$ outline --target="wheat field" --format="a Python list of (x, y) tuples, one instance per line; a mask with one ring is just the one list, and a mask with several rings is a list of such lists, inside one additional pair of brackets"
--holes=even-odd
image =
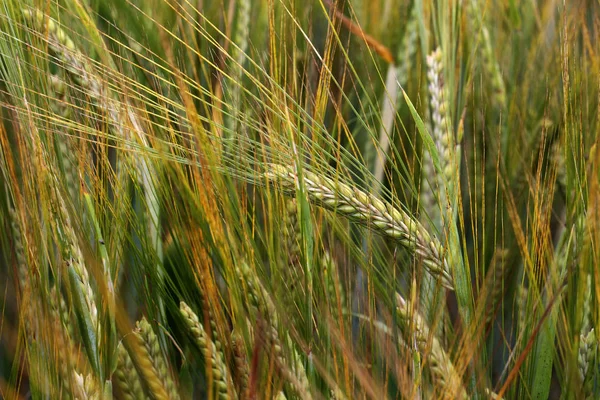
[(600, 2), (591, 0), (0, 0), (0, 311), (0, 398), (14, 399), (600, 399), (600, 362), (596, 332), (600, 323), (600, 123)]

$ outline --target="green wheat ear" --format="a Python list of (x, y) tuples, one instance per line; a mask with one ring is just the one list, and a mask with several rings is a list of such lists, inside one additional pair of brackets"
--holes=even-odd
[[(425, 270), (433, 276), (440, 279), (441, 284), (448, 289), (453, 289), (453, 282), (447, 262), (444, 255), (444, 249), (437, 239), (431, 237), (427, 230), (415, 219), (404, 212), (370, 194), (341, 182), (319, 175), (306, 170), (304, 180), (310, 201), (327, 209), (346, 216), (350, 219), (360, 223), (395, 240), (404, 247), (412, 251), (421, 258)], [(266, 177), (268, 181), (279, 185), (287, 194), (295, 194), (297, 177), (293, 168), (280, 165), (272, 164), (267, 167)]]
[(467, 399), (468, 397), (460, 377), (453, 364), (450, 358), (437, 337), (430, 337), (430, 330), (425, 321), (411, 306), (412, 305), (398, 294), (396, 296), (396, 310), (398, 314), (400, 324), (405, 333), (405, 341), (414, 336), (419, 351), (428, 356), (429, 360), (429, 367), (434, 378), (440, 387), (440, 393), (449, 398), (458, 399)]
[[(148, 337), (148, 330), (143, 335), (142, 330), (139, 326), (137, 330), (133, 332), (130, 345), (131, 349), (130, 355), (151, 396), (158, 400), (166, 400), (170, 399), (169, 393), (161, 374), (163, 371), (157, 371), (157, 361), (151, 357), (155, 350), (151, 353), (148, 348), (154, 349), (156, 337)], [(151, 343), (146, 343), (148, 339)]]
[(137, 324), (138, 331), (136, 333), (143, 343), (145, 347), (150, 360), (151, 360), (154, 370), (163, 387), (167, 393), (170, 399), (179, 399), (178, 391), (171, 375), (171, 371), (160, 347), (159, 339), (146, 319), (142, 318)]
[[(287, 381), (302, 398), (311, 398), (309, 381), (300, 355), (296, 349), (290, 334), (286, 332), (283, 336), (283, 342), (278, 331), (281, 328), (279, 315), (270, 295), (264, 287), (255, 272), (244, 262), (241, 267), (237, 268), (238, 275), (242, 281), (242, 285), (246, 288), (246, 294), (249, 300), (249, 307), (256, 316), (260, 329), (257, 334), (260, 334), (270, 349), (278, 367)], [(284, 346), (291, 350), (291, 357), (286, 356)]]
[(214, 385), (218, 394), (218, 398), (223, 400), (237, 398), (233, 384), (226, 365), (221, 354), (217, 349), (215, 345), (204, 329), (197, 316), (185, 302), (180, 302), (180, 312), (195, 343), (203, 354), (206, 363), (211, 372)]
[(121, 342), (117, 349), (118, 356), (117, 357), (118, 363), (114, 375), (115, 379), (115, 383), (118, 387), (123, 395), (125, 400), (146, 400), (147, 398), (144, 392), (141, 379), (137, 371), (129, 354)]

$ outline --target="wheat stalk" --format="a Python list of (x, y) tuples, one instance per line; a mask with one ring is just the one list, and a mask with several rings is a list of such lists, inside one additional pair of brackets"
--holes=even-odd
[[(444, 249), (437, 239), (431, 237), (427, 231), (420, 223), (403, 211), (398, 209), (374, 196), (359, 189), (308, 171), (304, 171), (304, 181), (308, 195), (310, 201), (329, 210), (339, 213), (395, 240), (401, 245), (417, 254), (422, 259), (424, 268), (433, 276), (440, 279), (442, 285), (449, 289), (453, 290), (453, 283), (448, 263), (444, 256)], [(286, 193), (295, 195), (296, 189), (297, 176), (293, 168), (275, 164), (270, 164), (266, 173), (267, 180), (271, 182), (278, 182)]]

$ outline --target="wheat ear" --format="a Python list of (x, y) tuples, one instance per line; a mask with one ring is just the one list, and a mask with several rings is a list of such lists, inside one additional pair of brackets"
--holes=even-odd
[(592, 398), (593, 390), (593, 381), (590, 366), (595, 365), (598, 348), (598, 340), (590, 320), (591, 313), (592, 291), (592, 281), (590, 272), (584, 275), (585, 281), (585, 288), (583, 310), (578, 357), (578, 368), (579, 376), (583, 385), (583, 393), (586, 399)]
[(479, 0), (470, 0), (467, 6), (467, 14), (472, 24), (475, 37), (479, 40), (482, 47), (483, 65), (485, 71), (491, 79), (490, 80), (491, 87), (493, 92), (492, 97), (493, 105), (501, 109), (504, 107), (506, 100), (506, 91), (505, 86), (498, 62), (495, 57), (489, 32), (483, 21), (479, 7)]
[(24, 246), (23, 243), (23, 237), (21, 228), (19, 223), (20, 219), (16, 211), (13, 207), (9, 206), (10, 225), (13, 242), (13, 247), (15, 254), (17, 265), (17, 271), (20, 289), (24, 295), (29, 291), (29, 276), (28, 264)]
[(232, 122), (231, 125), (232, 133), (237, 135), (239, 130), (238, 124), (242, 111), (242, 98), (244, 70), (244, 65), (246, 58), (246, 52), (248, 48), (249, 27), (250, 23), (251, 4), (251, 0), (237, 0), (237, 16), (234, 35), (234, 43), (236, 44), (232, 51), (233, 64), (231, 93), (233, 110), (231, 118)]
[(310, 388), (304, 367), (299, 356), (295, 351), (293, 344), (289, 335), (285, 335), (288, 347), (292, 348), (293, 353), (292, 357), (293, 359), (291, 364), (285, 355), (284, 350), (284, 346), (274, 325), (268, 323), (264, 318), (259, 317), (258, 322), (259, 334), (261, 334), (265, 343), (272, 353), (275, 362), (286, 382), (290, 384), (301, 399), (312, 399), (310, 392)]
[(147, 398), (144, 393), (142, 382), (138, 373), (128, 352), (120, 342), (117, 349), (117, 368), (114, 373), (115, 381), (121, 392), (125, 400), (146, 400)]
[(246, 352), (243, 339), (235, 330), (231, 335), (231, 346), (234, 363), (234, 372), (233, 376), (235, 385), (241, 399), (249, 398), (249, 379), (250, 371)]
[[(60, 166), (64, 173), (65, 183), (72, 201), (76, 204), (79, 192), (78, 176), (76, 170), (77, 166), (75, 161), (73, 145), (68, 126), (67, 123), (59, 129), (67, 130), (67, 134), (55, 136), (55, 143), (57, 147), (57, 152), (60, 158)], [(67, 85), (61, 78), (56, 75), (52, 74), (49, 81), (49, 87), (54, 92), (55, 100), (51, 102), (51, 106), (55, 114), (62, 118), (56, 123), (60, 124), (62, 120), (67, 120), (70, 116), (70, 109), (67, 102)]]
[[(341, 214), (393, 239), (422, 258), (424, 268), (433, 276), (440, 279), (443, 286), (449, 289), (453, 289), (453, 283), (448, 264), (444, 254), (444, 249), (437, 239), (430, 236), (426, 229), (416, 220), (404, 212), (370, 194), (351, 186), (308, 171), (304, 171), (304, 181), (308, 195), (310, 201), (324, 208)], [(271, 163), (266, 173), (267, 179), (271, 182), (278, 182), (285, 192), (292, 195), (296, 193), (297, 176), (293, 168)]]
[(66, 304), (60, 293), (53, 287), (51, 293), (51, 315), (50, 322), (55, 344), (57, 358), (56, 359), (57, 367), (62, 384), (65, 389), (75, 397), (85, 392), (85, 388), (80, 385), (78, 378), (79, 376), (75, 358), (77, 353), (77, 349), (74, 345), (72, 340), (73, 336), (69, 329), (71, 324), (63, 320), (65, 316), (62, 307), (66, 308)]
[(455, 151), (456, 151), (454, 138), (452, 132), (452, 123), (448, 111), (449, 105), (447, 99), (446, 89), (444, 83), (444, 73), (442, 61), (442, 52), (439, 47), (427, 57), (429, 88), (433, 131), (432, 136), (437, 149), (442, 167), (442, 176), (438, 181), (442, 188), (446, 186), (444, 182), (452, 182), (455, 178), (456, 158)]
[(291, 350), (293, 359), (291, 364), (287, 358), (286, 359), (278, 332), (279, 326), (279, 318), (275, 307), (268, 293), (261, 283), (253, 270), (244, 262), (241, 268), (237, 268), (238, 275), (243, 278), (243, 284), (248, 288), (247, 293), (250, 301), (250, 305), (259, 316), (258, 321), (262, 328), (261, 331), (272, 350), (274, 357), (285, 377), (292, 385), (301, 397), (306, 399), (311, 398), (309, 382), (300, 356), (296, 350), (289, 334), (285, 334), (284, 340)]
[[(131, 106), (127, 102), (122, 103), (113, 98), (110, 91), (105, 90), (103, 82), (94, 70), (92, 65), (76, 47), (73, 41), (59, 26), (54, 20), (47, 16), (39, 10), (23, 10), (24, 17), (29, 20), (38, 31), (48, 30), (47, 38), (49, 47), (56, 55), (70, 76), (95, 103), (97, 107), (105, 112), (110, 125), (124, 142), (126, 147), (131, 150), (137, 150), (133, 143), (139, 142), (144, 149), (148, 149), (150, 146), (141, 123)], [(160, 225), (158, 198), (153, 182), (156, 172), (146, 158), (141, 156), (135, 159), (134, 166), (138, 173), (137, 178), (144, 191), (145, 200), (150, 216), (149, 233), (152, 243), (156, 248), (157, 254), (162, 253), (158, 229)], [(139, 150), (132, 153), (137, 154)]]
[(195, 343), (199, 348), (204, 356), (206, 362), (211, 369), (213, 382), (217, 390), (219, 399), (225, 400), (237, 397), (225, 363), (220, 353), (213, 342), (209, 337), (199, 320), (198, 317), (186, 303), (182, 301), (180, 304), (180, 312), (193, 338)]
[[(443, 348), (439, 340), (434, 336), (430, 337), (430, 330), (423, 318), (418, 313), (411, 309), (411, 305), (397, 293), (396, 298), (396, 308), (401, 325), (406, 335), (406, 341), (409, 342), (408, 335), (414, 335), (419, 351), (427, 355), (429, 362), (431, 372), (434, 378), (439, 385), (446, 398), (459, 399), (466, 399), (467, 395), (460, 377), (449, 357)], [(429, 342), (431, 347), (428, 346)]]
[(173, 378), (171, 377), (170, 370), (161, 350), (158, 338), (151, 326), (145, 318), (142, 318), (137, 324), (138, 334), (141, 338), (145, 346), (158, 378), (160, 379), (170, 399), (179, 399), (179, 397)]
[(580, 334), (580, 341), (578, 357), (578, 371), (583, 387), (582, 391), (586, 399), (592, 398), (593, 390), (593, 380), (590, 375), (592, 375), (593, 371), (590, 367), (594, 368), (598, 351), (598, 340), (596, 337), (594, 329), (592, 329), (586, 334)]
[(289, 199), (286, 203), (286, 211), (284, 217), (283, 225), (284, 236), (286, 244), (286, 249), (288, 253), (288, 261), (290, 265), (298, 265), (301, 255), (299, 243), (301, 242), (301, 233), (298, 218), (297, 207), (297, 203), (295, 199)]
[(148, 350), (144, 339), (138, 330), (133, 333), (132, 338), (133, 339), (130, 343), (130, 355), (139, 373), (146, 385), (152, 397), (157, 400), (170, 400), (169, 394), (162, 380), (158, 371), (156, 370), (155, 365)]
[[(342, 311), (340, 315), (346, 313), (346, 300), (340, 280), (339, 272), (336, 263), (327, 250), (323, 255), (321, 262), (325, 287), (330, 303), (330, 310), (332, 314), (338, 316), (338, 311)], [(338, 306), (340, 306), (341, 310), (338, 310)]]
[(485, 311), (485, 320), (488, 325), (491, 323), (497, 311), (498, 306), (502, 300), (507, 276), (510, 271), (507, 261), (508, 251), (502, 248), (498, 248), (495, 252), (493, 256), (487, 280), (485, 294), (485, 302), (486, 306)]
[[(148, 235), (158, 257), (162, 257), (162, 242), (160, 236), (160, 206), (158, 200), (158, 195), (154, 184), (157, 174), (153, 166), (144, 155), (139, 155), (139, 147), (143, 149), (149, 149), (150, 145), (142, 124), (131, 105), (127, 102), (119, 102), (113, 95), (110, 90), (106, 90), (102, 80), (96, 73), (93, 66), (77, 48), (73, 41), (55, 21), (39, 10), (31, 10), (25, 9), (23, 13), (24, 17), (40, 32), (47, 30), (48, 34), (43, 36), (47, 41), (50, 50), (53, 51), (73, 80), (80, 86), (84, 93), (94, 101), (97, 108), (105, 112), (110, 126), (117, 134), (131, 154), (138, 155), (132, 161), (133, 169), (137, 171), (136, 178), (143, 192), (148, 214)], [(157, 269), (159, 282), (162, 286), (163, 275), (162, 266), (158, 264)], [(161, 315), (165, 315), (163, 299), (159, 295), (158, 302)]]

